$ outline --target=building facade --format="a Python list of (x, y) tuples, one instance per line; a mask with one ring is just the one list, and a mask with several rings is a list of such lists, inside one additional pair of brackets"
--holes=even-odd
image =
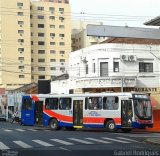
[(1, 10), (0, 17), (0, 64), (1, 68), (0, 73), (0, 87), (6, 88), (6, 90), (10, 90), (15, 89), (32, 82), (38, 82), (39, 79), (53, 79), (51, 78), (65, 73), (68, 62), (68, 55), (71, 50), (71, 40), (70, 5), (68, 0), (41, 0), (37, 1), (23, 0), (0, 0), (0, 5)]
[[(160, 59), (159, 61), (160, 56), (159, 52), (160, 46), (152, 44), (150, 47), (148, 44), (136, 44), (114, 43), (107, 43), (105, 44), (94, 45), (71, 53), (69, 58), (69, 80), (56, 82), (52, 82), (52, 93), (54, 93), (59, 90), (59, 91), (67, 93), (73, 93), (96, 92), (121, 92), (134, 91), (151, 93), (152, 97), (152, 101), (157, 106), (155, 107), (160, 107)], [(60, 85), (61, 88), (68, 87), (68, 91), (60, 89)], [(55, 86), (57, 82), (57, 87)]]
[(62, 74), (66, 73), (68, 62), (68, 56), (71, 50), (71, 25), (70, 8), (69, 1), (67, 0), (54, 0), (54, 2), (50, 0), (42, 0), (40, 1), (32, 1), (31, 6), (31, 38), (32, 72), (32, 82), (37, 82), (38, 80), (47, 79), (45, 80), (51, 79)]
[(30, 1), (28, 0), (1, 0), (0, 3), (1, 12), (0, 15), (0, 68), (1, 66), (0, 75), (0, 85), (1, 89), (3, 87), (10, 90), (11, 89), (17, 88), (21, 86), (26, 84), (31, 83), (31, 59), (30, 32)]
[(72, 23), (72, 51), (75, 51), (80, 49), (83, 48), (96, 44), (100, 43), (105, 40), (106, 40), (107, 37), (99, 37), (91, 36), (87, 36), (87, 25), (90, 24), (99, 25), (103, 25), (103, 23), (101, 22), (97, 22), (85, 21), (81, 20), (79, 21), (73, 20)]

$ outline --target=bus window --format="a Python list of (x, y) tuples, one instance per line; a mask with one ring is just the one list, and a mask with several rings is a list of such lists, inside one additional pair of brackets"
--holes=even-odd
[(110, 97), (104, 97), (103, 100), (103, 109), (106, 110), (118, 110), (118, 105), (119, 107), (118, 102), (118, 97), (112, 97), (114, 96)]
[(58, 98), (46, 98), (45, 103), (45, 109), (50, 110), (57, 110), (58, 108)]
[(72, 102), (71, 98), (60, 98), (60, 100), (59, 109), (63, 110), (67, 110), (71, 109), (71, 100)]
[(93, 110), (96, 109), (94, 110), (98, 110), (102, 109), (102, 98), (100, 97), (88, 97), (90, 98), (86, 98), (85, 101), (85, 109)]
[(23, 109), (26, 110), (32, 110), (32, 99), (30, 98), (26, 98), (28, 99), (24, 99), (23, 104)]

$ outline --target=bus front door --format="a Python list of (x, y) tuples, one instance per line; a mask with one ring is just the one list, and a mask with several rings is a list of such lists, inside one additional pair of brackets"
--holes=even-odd
[(83, 100), (74, 100), (73, 103), (73, 124), (75, 128), (77, 127), (78, 128), (82, 128), (83, 124)]
[(35, 123), (38, 125), (42, 125), (43, 113), (43, 101), (35, 101)]
[(132, 128), (132, 118), (133, 114), (132, 109), (132, 101), (130, 100), (122, 100), (121, 103), (121, 122), (122, 128)]

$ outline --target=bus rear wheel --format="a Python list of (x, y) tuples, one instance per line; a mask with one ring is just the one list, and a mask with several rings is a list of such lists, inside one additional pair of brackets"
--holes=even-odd
[(116, 127), (114, 120), (110, 120), (105, 123), (105, 127), (108, 132), (116, 132), (118, 129)]
[(49, 123), (50, 128), (53, 130), (58, 130), (59, 128), (57, 119), (51, 119)]

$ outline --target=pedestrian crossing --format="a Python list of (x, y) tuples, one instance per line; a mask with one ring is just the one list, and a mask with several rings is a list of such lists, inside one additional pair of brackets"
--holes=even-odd
[(136, 140), (123, 137), (113, 137), (115, 138), (107, 137), (89, 138), (90, 137), (78, 138), (71, 137), (73, 138), (62, 138), (64, 139), (56, 138), (52, 138), (47, 140), (37, 139), (27, 141), (21, 140), (16, 140), (10, 141), (9, 145), (8, 146), (6, 142), (0, 142), (0, 150), (7, 150), (15, 148), (30, 149), (37, 147), (41, 148), (44, 147), (51, 147), (64, 146), (62, 145), (69, 147), (67, 146), (82, 145), (88, 145), (105, 144), (112, 144), (116, 143), (131, 144), (137, 142), (138, 144), (138, 141)]

